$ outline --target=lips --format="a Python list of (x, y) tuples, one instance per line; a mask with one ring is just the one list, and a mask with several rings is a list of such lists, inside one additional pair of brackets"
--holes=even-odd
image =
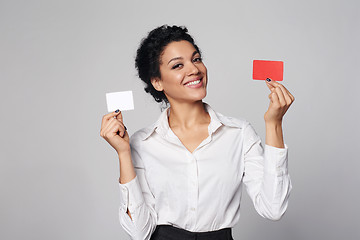
[(202, 77), (198, 77), (196, 78), (195, 78), (186, 82), (184, 85), (190, 85), (188, 84), (192, 85), (193, 82), (201, 80), (199, 81), (201, 82), (202, 81)]
[(203, 78), (200, 78), (200, 79), (187, 82), (184, 86), (188, 88), (194, 89), (203, 88)]

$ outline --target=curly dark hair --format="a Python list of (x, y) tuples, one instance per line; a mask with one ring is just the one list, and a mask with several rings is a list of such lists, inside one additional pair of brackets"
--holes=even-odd
[(157, 91), (153, 86), (151, 82), (151, 78), (161, 77), (160, 70), (160, 61), (161, 55), (166, 46), (171, 42), (185, 40), (191, 43), (197, 51), (201, 54), (201, 53), (198, 47), (195, 43), (193, 38), (188, 34), (188, 29), (184, 26), (172, 26), (164, 25), (154, 29), (150, 31), (147, 37), (143, 38), (137, 51), (135, 62), (135, 66), (138, 72), (139, 78), (146, 84), (144, 88), (145, 91), (153, 96), (156, 102), (163, 102), (164, 100), (165, 104), (169, 103), (167, 98), (163, 91)]

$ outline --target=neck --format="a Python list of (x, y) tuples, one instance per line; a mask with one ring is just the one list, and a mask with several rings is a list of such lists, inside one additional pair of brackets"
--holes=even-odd
[(170, 128), (174, 129), (174, 128), (186, 130), (187, 129), (191, 129), (198, 126), (202, 124), (210, 124), (210, 115), (206, 112), (205, 107), (201, 100), (195, 102), (187, 103), (189, 102), (175, 103), (170, 103), (170, 112), (168, 120)]

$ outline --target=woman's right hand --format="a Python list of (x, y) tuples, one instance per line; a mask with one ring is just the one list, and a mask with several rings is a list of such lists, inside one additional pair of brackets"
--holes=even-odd
[(121, 111), (115, 112), (117, 111), (110, 113), (103, 116), (101, 125), (100, 136), (104, 138), (117, 152), (119, 154), (127, 151), (130, 152), (129, 136), (124, 126)]

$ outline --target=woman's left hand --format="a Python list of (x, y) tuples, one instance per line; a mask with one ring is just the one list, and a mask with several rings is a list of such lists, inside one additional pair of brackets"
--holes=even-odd
[(283, 117), (288, 109), (295, 99), (293, 95), (281, 84), (275, 81), (271, 80), (270, 82), (265, 81), (267, 85), (271, 92), (269, 95), (270, 102), (269, 107), (267, 111), (264, 116), (264, 119), (266, 123), (281, 123)]

